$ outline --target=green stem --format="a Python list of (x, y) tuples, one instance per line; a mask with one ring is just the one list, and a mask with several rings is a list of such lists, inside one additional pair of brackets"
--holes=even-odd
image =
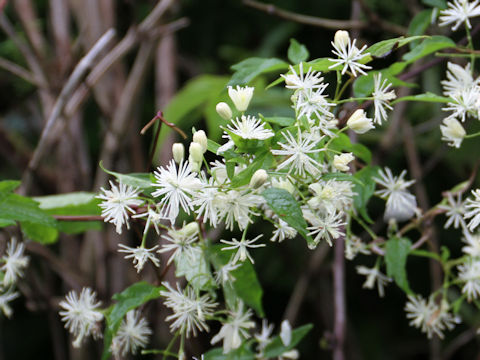
[(480, 136), (480, 132), (478, 132), (476, 133), (467, 135), (463, 138), (473, 138), (479, 136)]
[(363, 101), (370, 100), (374, 100), (374, 97), (360, 97), (356, 98), (351, 98), (340, 100), (339, 100), (335, 103), (338, 105), (344, 103), (356, 101)]
[(364, 229), (371, 237), (373, 241), (374, 240), (378, 238), (378, 237), (370, 228), (367, 224), (357, 216), (353, 214), (352, 215), (352, 216)]

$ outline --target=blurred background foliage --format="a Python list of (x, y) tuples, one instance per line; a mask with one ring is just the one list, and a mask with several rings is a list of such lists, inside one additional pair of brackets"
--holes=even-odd
[[(277, 17), (247, 6), (239, 0), (174, 0), (159, 22), (163, 25), (182, 18), (188, 19), (179, 29), (158, 35), (141, 34), (134, 47), (113, 66), (78, 110), (68, 116), (69, 125), (57, 132), (26, 190), (30, 196), (79, 191), (97, 192), (108, 180), (98, 167), (99, 160), (104, 160), (106, 168), (122, 172), (144, 172), (149, 170), (148, 155), (151, 150), (155, 131), (139, 136), (139, 130), (161, 109), (165, 116), (189, 134), (191, 127), (206, 128), (211, 139), (220, 140), (222, 119), (215, 113), (215, 104), (226, 97), (226, 86), (232, 74), (231, 66), (250, 57), (274, 57), (285, 60), (291, 37), (308, 47), (311, 59), (330, 56), (331, 43), (335, 30), (302, 24)], [(2, 24), (8, 18), (20, 40), (32, 48), (48, 83), (44, 89), (5, 70), (0, 70), (0, 179), (21, 179), (38, 142), (42, 128), (56, 98), (78, 61), (106, 29), (113, 26), (117, 31), (115, 43), (150, 14), (157, 1), (145, 0), (78, 1), (74, 0), (11, 0), (4, 3)], [(57, 314), (58, 300), (72, 287), (87, 284), (97, 289), (105, 305), (112, 295), (138, 279), (131, 266), (116, 253), (117, 242), (132, 242), (127, 235), (119, 237), (106, 225), (103, 231), (89, 232), (85, 235), (60, 235), (59, 242), (44, 249), (30, 243), (31, 264), (25, 280), (20, 287), (24, 297), (14, 303), (14, 320), (0, 319), (0, 359), (96, 359), (102, 346), (91, 343), (79, 352), (74, 352)], [(409, 327), (403, 308), (407, 297), (393, 284), (388, 286), (384, 300), (374, 291), (361, 289), (364, 278), (356, 274), (355, 265), (373, 266), (372, 259), (361, 255), (347, 264), (347, 359), (473, 359), (479, 356), (478, 338), (470, 325), (479, 323), (479, 316), (466, 305), (464, 311), (471, 311), (472, 324), (458, 326), (443, 342), (429, 341), (416, 329)], [(294, 325), (313, 323), (314, 329), (299, 347), (303, 359), (331, 359), (332, 305), (331, 250), (323, 245), (313, 253), (300, 238), (255, 251), (255, 266), (264, 290), (264, 308), (268, 319), (278, 325), (284, 317), (293, 289), (304, 292), (305, 296), (293, 320)], [(357, 139), (371, 148), (377, 164), (390, 166), (397, 173), (404, 168), (412, 170), (406, 160), (405, 139), (411, 130), (423, 172), (421, 180), (430, 206), (441, 200), (441, 193), (468, 178), (478, 157), (478, 144), (467, 140), (460, 150), (448, 149), (440, 140), (439, 126), (444, 114), (438, 105), (421, 103), (394, 110), (388, 125)], [(373, 16), (406, 29), (416, 14), (442, 1), (392, 0), (278, 0), (273, 3), (276, 7), (296, 13), (323, 18), (345, 20), (353, 17), (370, 25), (355, 31), (360, 43), (369, 44), (400, 35), (384, 29), (372, 20)], [(289, 93), (280, 86), (264, 89), (279, 73), (254, 79), (255, 95), (250, 112), (268, 115), (290, 114)], [(431, 267), (422, 259), (410, 258), (407, 267), (412, 290), (425, 295), (431, 290)], [(142, 79), (132, 91), (133, 102), (126, 107), (122, 94), (139, 53), (137, 44), (152, 45), (151, 53), (141, 73)], [(155, 329), (150, 348), (160, 348), (168, 342), (168, 330), (163, 321), (166, 314), (158, 303), (145, 308)], [(25, 68), (31, 67), (24, 54), (5, 31), (0, 34), (0, 57)], [(445, 77), (444, 62), (414, 78), (422, 87), (409, 90), (440, 92), (439, 81)], [(153, 162), (163, 165), (170, 157), (170, 144), (181, 139), (170, 129), (164, 128)], [(437, 221), (438, 244), (449, 246), (453, 255), (460, 254), (459, 234), (441, 230), (444, 223)], [(209, 349), (208, 336), (202, 335), (190, 344), (193, 355)], [(373, 219), (382, 218), (384, 202), (373, 200), (368, 208)], [(404, 49), (375, 62), (376, 69), (386, 67), (401, 56)], [(75, 280), (65, 280), (65, 266), (72, 269)], [(107, 134), (115, 132), (119, 137), (108, 146)], [(7, 229), (1, 236), (3, 242), (17, 230)], [(117, 111), (120, 107), (128, 112), (123, 121)], [(61, 15), (52, 15), (55, 7), (61, 8)], [(151, 269), (146, 274), (147, 279), (155, 278)], [(134, 235), (142, 229), (134, 224)], [(265, 234), (272, 230), (265, 225)]]

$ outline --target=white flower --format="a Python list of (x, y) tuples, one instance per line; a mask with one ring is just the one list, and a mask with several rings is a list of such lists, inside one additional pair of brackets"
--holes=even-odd
[(312, 68), (310, 66), (305, 76), (303, 69), (303, 63), (299, 63), (299, 71), (297, 75), (294, 67), (292, 66), (289, 67), (291, 73), (284, 75), (279, 75), (285, 79), (286, 88), (295, 90), (299, 91), (303, 91), (322, 88), (325, 84), (322, 84), (323, 78), (320, 72), (312, 71)]
[(239, 241), (233, 237), (231, 241), (223, 240), (223, 239), (219, 241), (223, 243), (231, 246), (221, 248), (222, 251), (227, 250), (233, 250), (238, 249), (232, 261), (233, 265), (239, 261), (244, 261), (248, 258), (253, 265), (254, 261), (248, 251), (248, 248), (257, 248), (267, 246), (264, 244), (257, 244), (253, 245), (257, 240), (263, 236), (262, 234), (251, 240), (248, 240), (243, 238)]
[(323, 86), (315, 90), (311, 89), (305, 90), (298, 94), (298, 96), (295, 107), (298, 113), (297, 118), (304, 116), (311, 122), (315, 121), (314, 120), (313, 116), (314, 114), (318, 120), (335, 118), (334, 117), (333, 113), (330, 112), (329, 108), (336, 105), (327, 101), (327, 95), (323, 94), (328, 85), (324, 84)]
[(445, 229), (449, 227), (453, 224), (454, 228), (458, 229), (460, 225), (463, 228), (467, 227), (463, 218), (466, 210), (465, 205), (462, 200), (462, 195), (458, 194), (456, 201), (451, 193), (447, 193), (447, 197), (448, 205), (439, 205), (438, 208), (446, 211), (446, 216), (448, 217), (447, 221), (444, 226)]
[(258, 342), (257, 350), (261, 355), (265, 348), (271, 341), (271, 335), (273, 331), (274, 325), (272, 324), (269, 325), (266, 319), (262, 319), (262, 327), (261, 332), (254, 335), (255, 340)]
[(238, 111), (246, 111), (253, 95), (254, 89), (253, 87), (239, 87), (239, 86), (235, 89), (228, 85), (228, 94)]
[(338, 41), (336, 33), (335, 42), (332, 42), (332, 46), (334, 47), (333, 53), (339, 57), (338, 59), (328, 59), (331, 61), (336, 63), (328, 68), (332, 69), (343, 64), (342, 75), (349, 69), (355, 78), (357, 76), (357, 72), (361, 74), (366, 75), (364, 70), (371, 69), (371, 67), (366, 65), (359, 62), (361, 60), (365, 57), (369, 55), (369, 53), (362, 53), (366, 48), (368, 46), (364, 45), (360, 50), (355, 46), (356, 38), (352, 42), (350, 38), (342, 37), (342, 41)]
[(242, 343), (242, 338), (249, 338), (248, 329), (255, 327), (255, 323), (250, 320), (252, 313), (249, 308), (245, 313), (243, 309), (244, 305), (240, 301), (236, 311), (231, 311), (229, 317), (223, 325), (218, 334), (213, 337), (210, 344), (214, 344), (223, 339), (223, 353), (225, 354), (239, 347)]
[(275, 229), (272, 234), (270, 241), (274, 242), (278, 240), (280, 242), (288, 238), (288, 239), (292, 239), (293, 238), (297, 235), (297, 231), (293, 228), (289, 226), (286, 222), (281, 219), (278, 219), (278, 222), (274, 222)]
[[(160, 231), (158, 226), (164, 218), (161, 213), (158, 212), (153, 209), (149, 206), (147, 212), (137, 214), (132, 216), (132, 218), (142, 218), (146, 217), (147, 218), (144, 230), (144, 234), (147, 233), (150, 227), (150, 224), (153, 224), (156, 232), (159, 236), (160, 232)], [(155, 207), (157, 211), (159, 209)]]
[(343, 181), (331, 180), (325, 181), (321, 180), (321, 181), (309, 185), (309, 190), (313, 192), (315, 196), (311, 197), (308, 201), (308, 205), (313, 209), (328, 213), (337, 211), (342, 211), (350, 208), (353, 202), (353, 198), (355, 194), (352, 190), (352, 183), (349, 181)]
[(282, 321), (281, 326), (280, 338), (284, 346), (286, 347), (290, 345), (292, 336), (292, 329), (290, 324), (288, 320), (286, 319)]
[(145, 318), (141, 316), (141, 311), (135, 310), (128, 311), (112, 341), (111, 347), (113, 354), (116, 358), (120, 356), (124, 357), (129, 353), (136, 354), (138, 348), (144, 348), (148, 343), (148, 338), (152, 333)]
[(224, 285), (227, 283), (231, 283), (235, 281), (236, 280), (234, 276), (230, 273), (240, 267), (242, 265), (239, 263), (234, 263), (233, 261), (229, 261), (229, 262), (220, 268), (216, 273), (216, 275), (215, 280), (218, 285)]
[(345, 257), (349, 260), (353, 260), (359, 252), (366, 255), (370, 254), (367, 244), (363, 243), (359, 237), (354, 235), (352, 235), (345, 238)]
[(445, 329), (452, 330), (456, 324), (460, 323), (459, 319), (448, 312), (448, 304), (443, 301), (440, 306), (435, 303), (433, 297), (429, 298), (428, 302), (420, 296), (416, 295), (416, 296), (409, 295), (408, 298), (409, 299), (404, 309), (407, 313), (407, 318), (411, 320), (409, 324), (417, 328), (421, 328), (422, 333), (427, 333), (428, 338), (432, 338), (433, 334), (436, 334), (439, 338), (443, 339), (443, 332)]
[(101, 337), (100, 328), (98, 324), (103, 318), (103, 314), (96, 309), (100, 306), (100, 302), (96, 302), (96, 293), (90, 288), (83, 288), (79, 296), (73, 290), (68, 293), (65, 300), (61, 301), (59, 305), (65, 310), (59, 312), (62, 317), (62, 321), (66, 322), (65, 326), (76, 338), (72, 345), (77, 348), (79, 348), (84, 338), (92, 334), (94, 338)]
[(391, 110), (393, 109), (391, 105), (387, 102), (396, 98), (396, 94), (393, 90), (389, 90), (392, 84), (387, 81), (387, 79), (382, 79), (382, 73), (374, 74), (374, 92), (371, 94), (374, 98), (374, 113), (375, 111), (374, 119), (377, 124), (381, 125), (383, 121), (387, 121), (387, 114), (385, 108)]
[[(250, 139), (265, 140), (269, 138), (274, 136), (273, 131), (264, 127), (266, 125), (259, 119), (257, 119), (253, 116), (244, 116), (243, 114), (239, 120), (238, 116), (235, 120), (231, 119), (231, 124), (227, 125), (227, 129), (234, 134), (239, 136), (244, 139)], [(223, 135), (224, 138), (230, 139), (230, 135)]]
[(466, 135), (466, 133), (463, 127), (457, 119), (453, 118), (447, 118), (443, 120), (443, 125), (440, 125), (440, 129), (442, 134), (442, 140), (449, 142), (448, 145), (459, 149), (463, 140)]
[(164, 304), (172, 310), (174, 313), (166, 318), (167, 321), (174, 320), (170, 327), (172, 332), (178, 329), (188, 337), (192, 334), (196, 336), (198, 331), (210, 331), (206, 322), (207, 318), (213, 317), (214, 309), (218, 304), (213, 302), (207, 294), (201, 296), (197, 296), (192, 288), (188, 286), (182, 293), (177, 282), (177, 290), (173, 289), (166, 281), (161, 284), (168, 289), (160, 291), (160, 294), (166, 298)]
[(459, 280), (465, 283), (462, 289), (462, 293), (466, 294), (468, 301), (470, 301), (478, 298), (480, 294), (480, 261), (469, 258), (469, 259), (462, 264), (458, 266), (459, 276)]
[(278, 142), (278, 143), (282, 148), (282, 150), (271, 150), (272, 154), (275, 155), (288, 156), (277, 168), (278, 171), (288, 166), (290, 172), (294, 172), (302, 177), (309, 173), (313, 175), (317, 174), (322, 165), (308, 155), (324, 151), (324, 149), (315, 149), (319, 141), (312, 133), (303, 134), (298, 131), (296, 139), (288, 130), (282, 134), (286, 140), (286, 144)]
[(235, 190), (231, 190), (224, 193), (219, 193), (217, 198), (219, 213), (224, 215), (227, 229), (233, 230), (235, 222), (241, 230), (245, 229), (248, 224), (252, 222), (250, 215), (255, 214), (252, 209), (253, 208), (258, 206), (264, 202), (263, 197), (250, 193), (242, 193)]
[(384, 189), (376, 191), (375, 193), (384, 199), (387, 199), (386, 208), (384, 216), (385, 220), (392, 219), (392, 218), (398, 221), (403, 221), (412, 217), (416, 212), (416, 199), (414, 195), (410, 194), (406, 189), (415, 182), (415, 180), (407, 181), (403, 180), (407, 170), (403, 170), (399, 177), (393, 175), (391, 171), (388, 167), (384, 170), (379, 171), (380, 178), (376, 177), (372, 179), (386, 188)]
[(363, 134), (374, 128), (374, 126), (371, 119), (367, 117), (365, 111), (362, 109), (357, 109), (349, 118), (347, 121), (347, 126), (355, 132), (359, 134)]
[(162, 244), (162, 249), (157, 251), (159, 252), (157, 253), (172, 252), (169, 259), (167, 263), (168, 264), (175, 260), (177, 261), (181, 258), (184, 258), (192, 260), (195, 259), (196, 255), (201, 249), (193, 245), (198, 239), (197, 234), (187, 234), (180, 230), (176, 230), (172, 229), (168, 231), (168, 235), (162, 235), (162, 238), (169, 242), (166, 244)]
[(202, 219), (203, 223), (209, 222), (212, 227), (216, 227), (218, 222), (219, 214), (218, 215), (219, 209), (217, 197), (218, 193), (218, 186), (215, 185), (215, 181), (214, 177), (210, 177), (207, 181), (204, 177), (200, 176), (200, 180), (202, 181), (202, 188), (195, 193), (194, 198), (192, 202), (193, 206), (199, 206), (195, 211), (197, 215), (197, 219)]
[(384, 286), (393, 280), (381, 273), (377, 267), (370, 268), (363, 266), (357, 266), (356, 269), (357, 273), (363, 275), (367, 276), (367, 278), (363, 285), (363, 288), (373, 289), (376, 281), (377, 287), (380, 298), (384, 296)]
[(7, 318), (9, 318), (12, 316), (13, 312), (12, 308), (7, 304), (21, 295), (17, 292), (13, 292), (13, 288), (9, 288), (6, 292), (0, 294), (0, 309)]
[(474, 200), (470, 199), (467, 199), (466, 202), (467, 202), (466, 207), (469, 211), (465, 213), (464, 218), (465, 220), (469, 218), (471, 218), (470, 223), (469, 221), (468, 227), (471, 232), (473, 232), (476, 227), (480, 224), (480, 189), (475, 189), (477, 190), (472, 190), (472, 196), (473, 194), (475, 198)]
[(0, 263), (4, 263), (0, 268), (0, 270), (4, 272), (3, 285), (4, 287), (8, 287), (16, 282), (18, 278), (23, 277), (23, 272), (27, 266), (29, 261), (29, 257), (24, 255), (25, 245), (24, 243), (16, 244), (16, 239), (12, 238), (10, 242), (8, 243), (5, 255), (0, 259)]
[(103, 200), (99, 206), (103, 209), (101, 214), (104, 218), (104, 221), (112, 223), (116, 226), (116, 232), (121, 235), (123, 223), (126, 224), (128, 230), (129, 228), (129, 224), (128, 220), (129, 216), (127, 211), (134, 213), (136, 212), (131, 208), (141, 205), (143, 201), (138, 198), (139, 190), (128, 185), (123, 184), (120, 180), (118, 188), (110, 181), (111, 190), (106, 190), (101, 187), (102, 194), (95, 197)]
[(336, 169), (340, 171), (349, 171), (350, 168), (349, 168), (348, 164), (355, 159), (351, 152), (349, 153), (345, 153), (338, 155), (334, 155), (333, 165), (335, 169)]
[(160, 267), (160, 262), (152, 252), (159, 247), (157, 245), (152, 248), (148, 249), (143, 247), (144, 246), (133, 248), (119, 243), (120, 250), (117, 251), (125, 253), (131, 253), (123, 258), (128, 259), (133, 257), (133, 262), (134, 266), (137, 270), (138, 274), (143, 268), (145, 263), (149, 260), (157, 267)]
[(316, 235), (314, 239), (315, 244), (318, 244), (322, 239), (326, 240), (329, 245), (332, 246), (332, 239), (337, 239), (341, 236), (345, 235), (343, 229), (346, 223), (343, 219), (344, 215), (342, 212), (331, 212), (324, 214), (315, 216), (308, 219), (312, 226), (306, 228), (311, 231), (307, 234), (311, 236)]
[(474, 117), (478, 117), (478, 110), (479, 108), (478, 103), (480, 95), (480, 87), (476, 86), (467, 88), (460, 92), (456, 94), (452, 94), (451, 98), (455, 101), (447, 103), (447, 107), (442, 108), (443, 111), (453, 111), (447, 118), (457, 118), (463, 122), (465, 121), (467, 114), (469, 114)]
[(480, 11), (479, 0), (475, 0), (472, 4), (467, 0), (453, 0), (453, 2), (447, 2), (448, 8), (440, 12), (440, 26), (445, 26), (450, 24), (455, 23), (451, 30), (456, 31), (461, 24), (465, 23), (468, 28), (472, 28), (469, 19), (480, 15)]
[(192, 172), (189, 162), (181, 162), (177, 171), (176, 163), (172, 159), (167, 167), (158, 167), (154, 174), (157, 181), (151, 185), (160, 188), (151, 194), (155, 197), (164, 195), (159, 204), (162, 216), (168, 218), (173, 225), (179, 213), (180, 206), (188, 215), (193, 208), (190, 198), (201, 186), (200, 181), (196, 178), (196, 174)]
[(448, 62), (447, 67), (448, 69), (446, 74), (447, 80), (440, 81), (443, 86), (443, 92), (445, 96), (451, 96), (455, 95), (460, 94), (465, 90), (478, 85), (480, 81), (480, 78), (474, 79), (473, 78), (471, 70), (471, 65), (469, 62), (464, 68), (459, 65), (454, 63)]
[(476, 258), (480, 258), (480, 234), (477, 234), (473, 235), (466, 232), (464, 234), (464, 238), (462, 239), (467, 245), (462, 248), (462, 251), (466, 254), (470, 255), (472, 257)]

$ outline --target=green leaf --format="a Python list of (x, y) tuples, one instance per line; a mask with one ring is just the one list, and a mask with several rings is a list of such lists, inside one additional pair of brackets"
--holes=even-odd
[(411, 242), (406, 238), (399, 238), (395, 237), (390, 239), (386, 243), (386, 252), (385, 257), (387, 269), (387, 275), (393, 277), (398, 286), (408, 294), (412, 293), (409, 287), (406, 270), (406, 264), (411, 245)]
[(337, 151), (344, 152), (351, 152), (357, 157), (366, 162), (367, 164), (371, 162), (372, 155), (369, 149), (365, 146), (359, 143), (352, 144), (349, 137), (341, 132), (330, 144), (330, 148)]
[(308, 324), (293, 330), (291, 340), (289, 346), (284, 346), (281, 340), (280, 336), (274, 337), (270, 343), (266, 347), (264, 350), (264, 358), (275, 358), (281, 356), (283, 353), (292, 349), (302, 340), (313, 327), (313, 324)]
[(440, 50), (447, 48), (453, 48), (457, 46), (454, 41), (444, 36), (433, 36), (426, 39), (413, 49), (402, 57), (403, 60), (407, 61), (407, 63), (412, 63), (416, 61), (421, 58)]
[[(408, 29), (407, 34), (411, 36), (418, 35), (423, 35), (429, 26), (431, 22), (432, 13), (433, 9), (429, 9), (418, 12), (412, 20), (409, 25)], [(409, 45), (411, 50), (419, 44), (421, 40), (414, 40)]]
[(251, 178), (256, 171), (262, 168), (267, 170), (273, 161), (273, 157), (270, 152), (266, 152), (257, 157), (254, 162), (245, 169), (238, 173), (232, 178), (231, 185), (234, 189), (235, 188), (249, 184)]
[(279, 125), (283, 127), (291, 126), (295, 123), (295, 119), (294, 118), (286, 117), (263, 117), (260, 113), (260, 118), (266, 122)]
[(354, 185), (353, 192), (357, 194), (354, 197), (354, 205), (359, 214), (368, 222), (373, 224), (373, 221), (368, 214), (367, 209), (367, 205), (369, 200), (373, 194), (375, 189), (375, 181), (372, 179), (378, 174), (379, 166), (367, 166), (362, 169), (354, 174), (354, 178), (358, 179), (360, 183), (356, 182)]
[[(231, 287), (224, 286), (225, 297), (231, 307), (235, 306), (235, 297), (240, 298), (243, 302), (256, 311), (259, 316), (263, 318), (264, 314), (262, 302), (263, 291), (259, 282), (253, 265), (248, 261), (244, 261), (240, 267), (232, 271), (231, 274), (235, 280), (231, 285)], [(217, 271), (229, 262), (235, 251), (231, 250), (222, 251), (223, 245), (216, 245), (211, 247), (211, 260), (213, 265)]]
[(282, 71), (288, 69), (288, 64), (281, 60), (274, 58), (261, 58), (253, 57), (242, 61), (236, 64), (231, 67), (235, 72), (232, 77), (228, 85), (232, 86), (239, 85), (246, 85), (255, 78), (260, 75), (265, 73)]
[(39, 207), (44, 210), (52, 209), (65, 208), (75, 207), (83, 205), (90, 204), (95, 199), (96, 193), (80, 192), (73, 192), (71, 193), (61, 194), (36, 197), (32, 198), (39, 203)]
[(143, 190), (151, 190), (155, 188), (152, 185), (152, 181), (150, 173), (137, 173), (123, 174), (108, 170), (103, 167), (102, 161), (100, 161), (99, 165), (102, 170), (107, 173), (117, 178), (118, 181), (130, 186)]
[(422, 0), (422, 3), (430, 6), (439, 8), (440, 10), (448, 8), (447, 7), (447, 5), (446, 0)]
[(300, 206), (293, 196), (287, 190), (272, 187), (263, 191), (262, 195), (265, 199), (268, 205), (279, 217), (281, 219), (286, 222), (295, 229), (306, 239), (307, 243), (310, 247), (315, 246), (313, 239), (308, 235), (307, 224), (303, 216)]
[(212, 288), (214, 281), (211, 275), (210, 269), (204, 255), (203, 250), (189, 254), (181, 253), (179, 256), (175, 257), (176, 273), (177, 277), (185, 276), (189, 284), (196, 290), (207, 290)]
[(444, 103), (448, 103), (453, 101), (451, 98), (442, 96), (429, 92), (421, 94), (407, 96), (395, 99), (395, 100), (391, 102), (392, 105), (403, 101), (408, 101), (429, 102)]
[(16, 225), (16, 222), (14, 220), (0, 219), (0, 228), (6, 227), (9, 226)]
[(294, 39), (292, 39), (294, 38), (290, 39), (290, 45), (288, 49), (288, 57), (289, 61), (293, 64), (297, 64), (304, 61), (308, 61), (307, 60), (309, 56), (309, 53), (306, 47), (302, 44), (301, 44)]
[(19, 187), (21, 183), (20, 181), (12, 180), (2, 180), (4, 181), (0, 181), (0, 201), (5, 196), (11, 193), (17, 188)]
[(215, 348), (210, 350), (204, 354), (204, 360), (255, 360), (255, 355), (249, 348), (247, 344), (244, 343), (237, 349), (232, 350), (226, 354), (223, 354), (223, 348)]
[[(382, 74), (382, 79), (385, 79), (389, 82), (394, 86), (414, 87), (418, 85), (403, 81), (394, 76), (397, 72), (401, 72), (408, 65), (405, 63), (395, 63), (389, 68), (385, 70), (379, 71), (371, 71), (365, 76), (358, 77), (355, 81), (353, 87), (355, 97), (366, 97), (371, 96), (374, 90), (374, 75), (380, 73)], [(399, 66), (397, 69), (392, 66), (396, 64), (405, 64)]]
[(25, 221), (20, 222), (21, 228), (24, 234), (24, 236), (32, 240), (46, 245), (51, 244), (56, 242), (58, 237), (58, 231), (56, 228), (36, 223)]
[(107, 324), (105, 331), (104, 342), (104, 348), (102, 356), (103, 360), (107, 359), (111, 356), (110, 347), (113, 338), (120, 325), (122, 320), (128, 311), (136, 308), (150, 300), (152, 300), (160, 297), (160, 290), (165, 289), (162, 287), (157, 287), (145, 282), (138, 282), (129, 287), (122, 292), (114, 295), (112, 298), (118, 302), (110, 307), (110, 311), (105, 315)]
[(425, 36), (412, 36), (406, 38), (404, 37), (400, 37), (386, 40), (378, 42), (379, 43), (374, 44), (365, 51), (370, 54), (371, 57), (381, 57), (387, 54), (391, 51), (401, 47), (413, 41), (420, 39), (425, 38)]
[(26, 221), (38, 224), (52, 227), (56, 227), (56, 221), (50, 216), (40, 209), (37, 202), (29, 198), (18, 195), (19, 194), (10, 193), (2, 198), (0, 201), (0, 220)]

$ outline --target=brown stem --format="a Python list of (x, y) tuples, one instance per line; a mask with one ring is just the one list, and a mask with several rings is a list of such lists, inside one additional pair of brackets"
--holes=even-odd
[(333, 331), (334, 335), (333, 352), (333, 360), (345, 360), (345, 345), (346, 323), (346, 313), (345, 290), (345, 271), (344, 242), (344, 236), (340, 236), (335, 242), (334, 251), (333, 279), (334, 295), (334, 327)]

